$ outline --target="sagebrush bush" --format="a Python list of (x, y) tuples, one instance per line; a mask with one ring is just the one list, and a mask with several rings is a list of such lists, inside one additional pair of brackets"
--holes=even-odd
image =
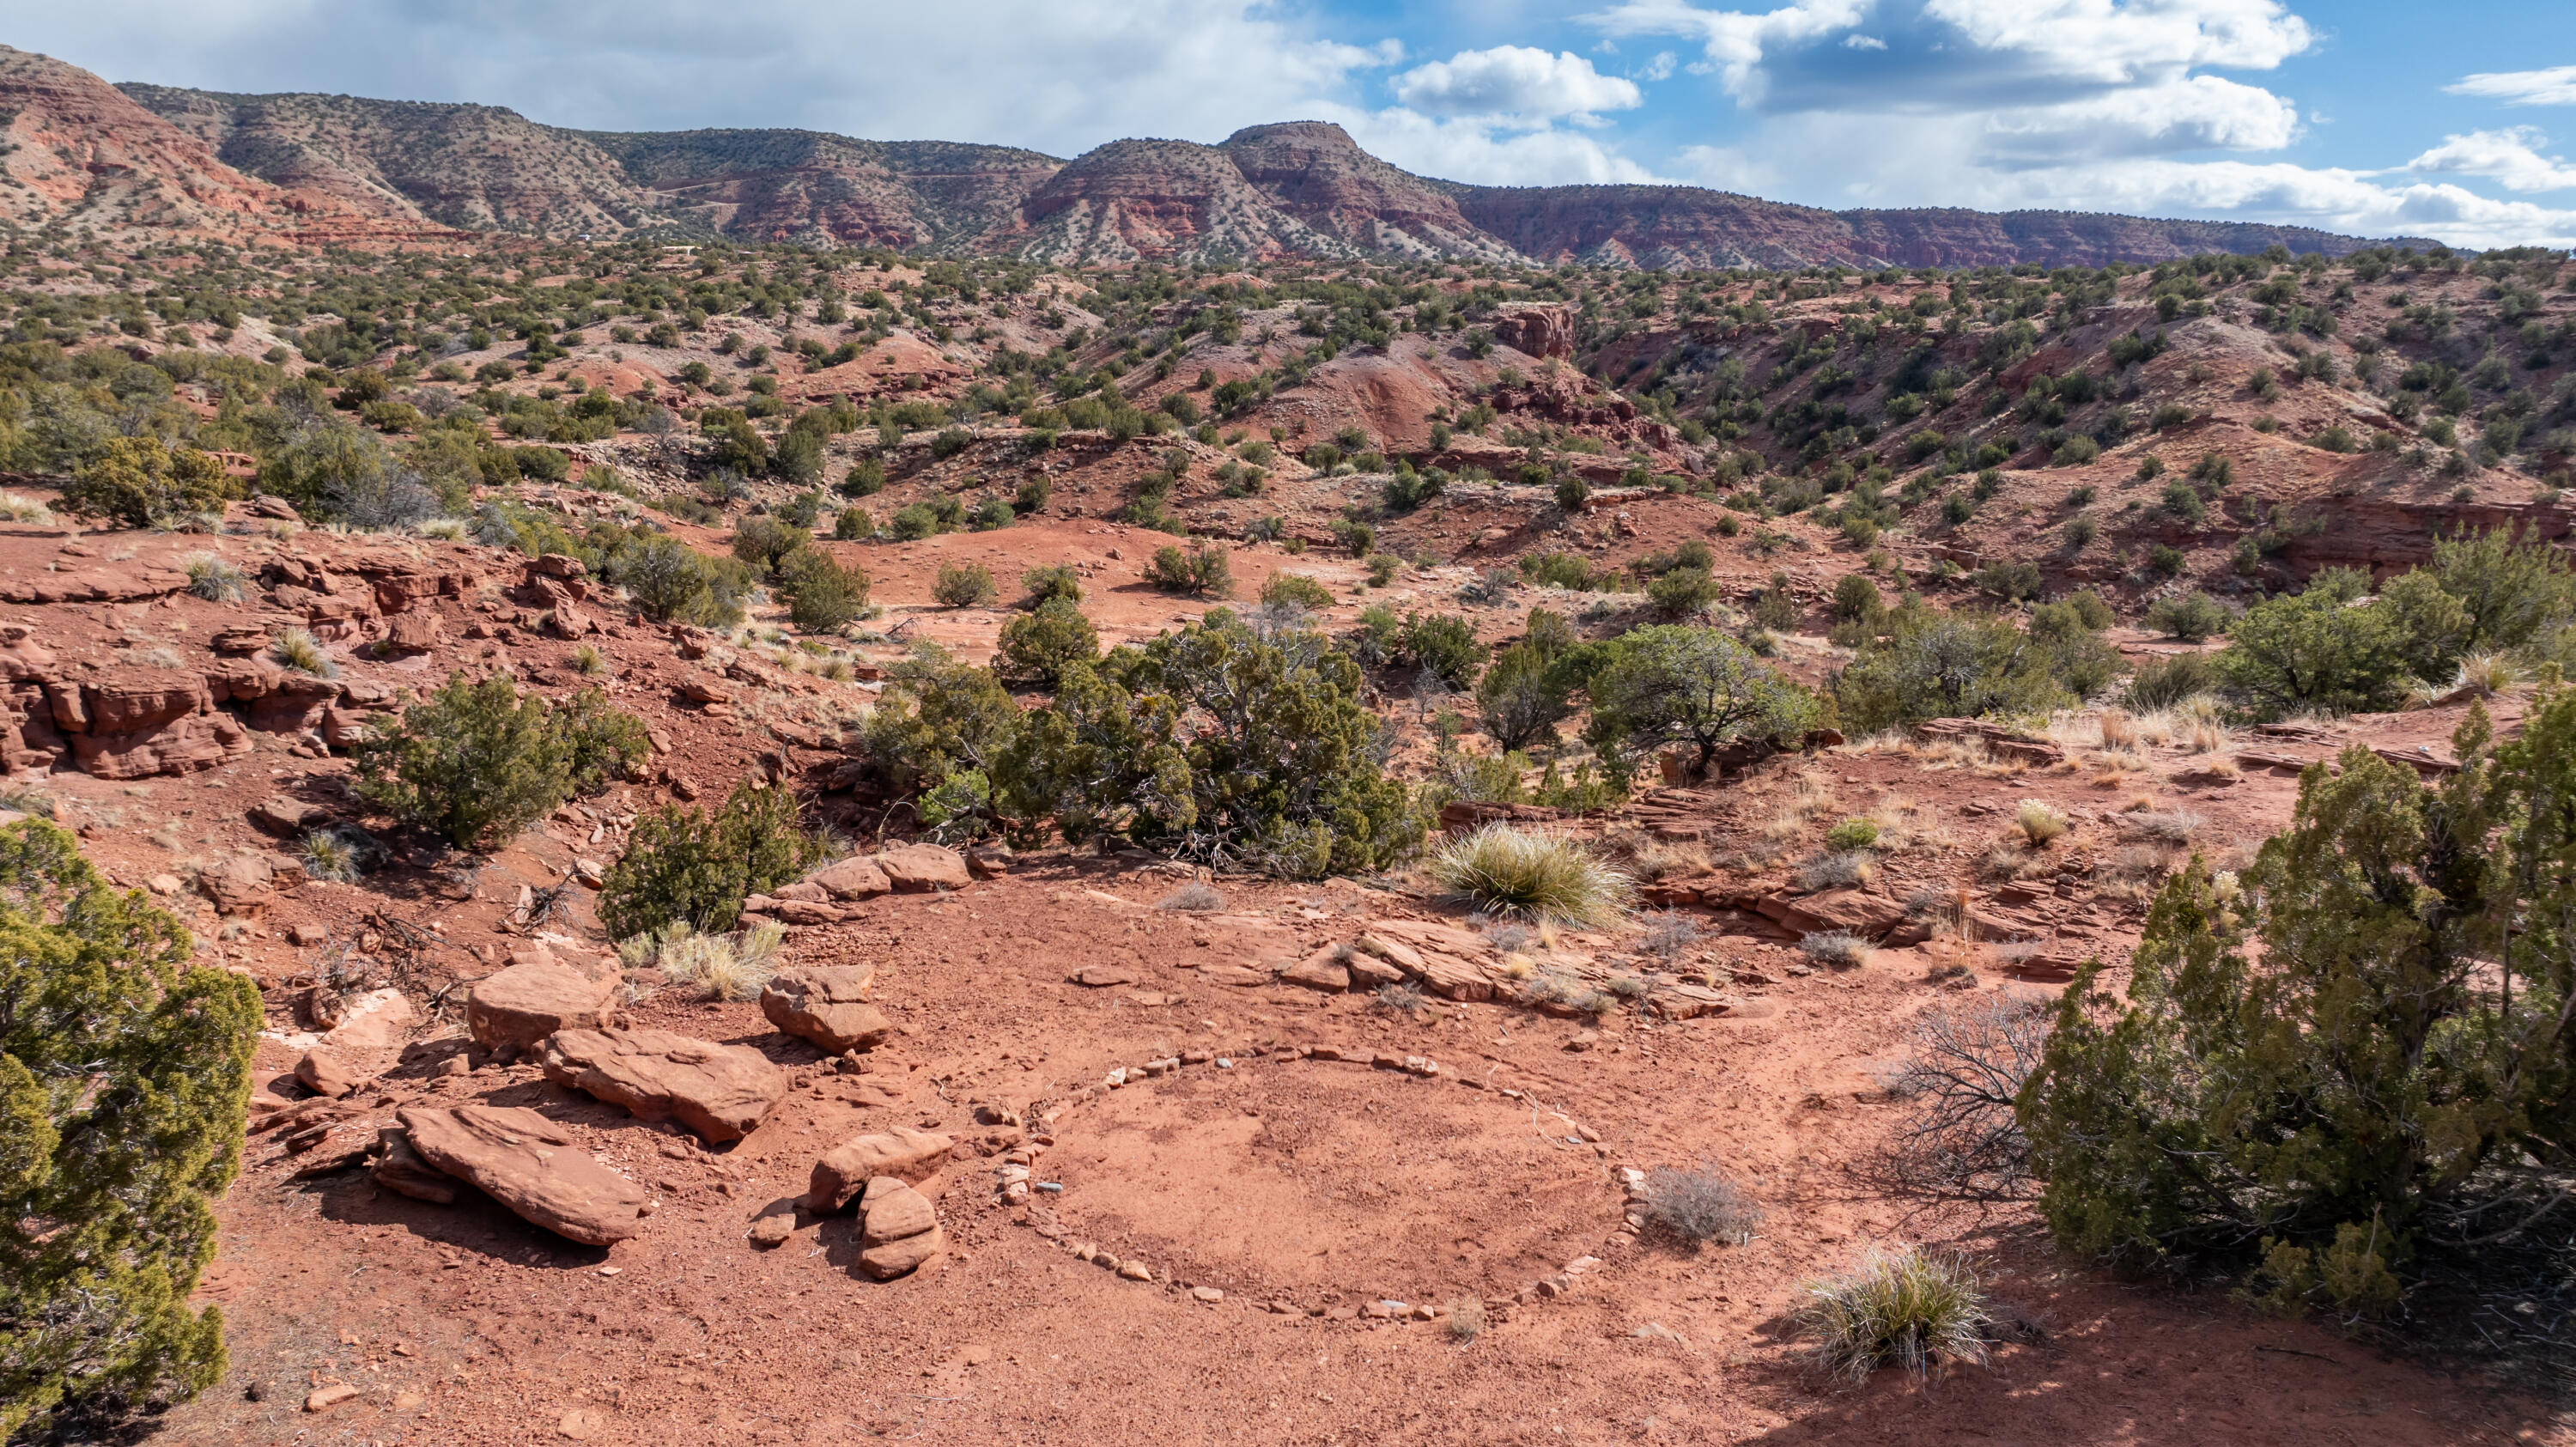
[(0, 961), (0, 1041), (0, 1305), (0, 1440), (123, 1441), (130, 1420), (212, 1386), (227, 1366), (220, 1309), (190, 1303), (201, 1273), (215, 1255), (215, 1205), (238, 1172), (261, 1002), (252, 979), (190, 962), (191, 938), (177, 919), (110, 883), (82, 858), (74, 835), (33, 818), (0, 829), (0, 933), (9, 941)]
[(1428, 868), (1433, 878), (1481, 911), (1501, 916), (1549, 920), (1584, 927), (1608, 926), (1625, 914), (1634, 891), (1628, 877), (1571, 840), (1516, 829), (1496, 822), (1446, 843), (1434, 852)]
[(644, 759), (650, 748), (642, 722), (609, 707), (600, 691), (590, 688), (559, 707), (540, 697), (521, 697), (513, 680), (502, 674), (474, 683), (458, 672), (442, 688), (389, 723), (379, 722), (355, 749), (358, 793), (408, 823), (431, 829), (459, 848), (492, 849), (576, 793), (594, 792)]
[(1171, 911), (1194, 912), (1221, 912), (1226, 906), (1224, 895), (1205, 883), (1193, 882), (1173, 891), (1157, 901), (1156, 908)]
[(1882, 1366), (1895, 1365), (1917, 1377), (1956, 1365), (1984, 1365), (1990, 1358), (1984, 1331), (1990, 1319), (1981, 1277), (1965, 1258), (1936, 1256), (1910, 1244), (1889, 1250), (1872, 1247), (1855, 1273), (1806, 1286), (1797, 1318), (1818, 1366), (1833, 1375), (1858, 1383)]
[(613, 937), (624, 939), (683, 923), (704, 934), (728, 930), (738, 921), (745, 897), (790, 883), (823, 857), (822, 840), (800, 826), (794, 798), (779, 788), (756, 789), (745, 781), (713, 812), (667, 804), (637, 820), (621, 858), (608, 870), (598, 899), (601, 924)]
[(1695, 1244), (1716, 1241), (1739, 1245), (1750, 1242), (1766, 1213), (1748, 1198), (1731, 1175), (1715, 1165), (1689, 1169), (1661, 1167), (1647, 1173), (1645, 1214), (1650, 1225), (1675, 1239)]

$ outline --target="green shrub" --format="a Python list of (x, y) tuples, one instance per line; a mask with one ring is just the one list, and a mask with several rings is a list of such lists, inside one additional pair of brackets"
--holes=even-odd
[(197, 514), (220, 513), (226, 501), (241, 495), (240, 486), (225, 475), (220, 465), (209, 453), (190, 447), (174, 448), (153, 437), (111, 438), (92, 456), (80, 464), (61, 492), (61, 507), (76, 517), (101, 517), (130, 528), (163, 525)]
[(840, 564), (821, 549), (810, 548), (791, 553), (780, 569), (780, 588), (790, 601), (789, 620), (801, 631), (825, 633), (837, 631), (865, 614), (872, 582), (864, 570)]
[(2142, 712), (2168, 708), (2215, 688), (2219, 679), (2205, 654), (2185, 653), (2143, 660), (2132, 675), (2124, 697), (2129, 706)]
[(1099, 655), (1097, 632), (1071, 599), (1058, 595), (1049, 597), (1032, 612), (1014, 616), (1002, 627), (994, 669), (1001, 678), (1053, 689), (1068, 666), (1095, 663)]
[(980, 564), (942, 564), (932, 587), (934, 599), (944, 607), (961, 608), (991, 603), (999, 594), (990, 570)]
[(639, 610), (658, 623), (690, 618), (706, 610), (717, 578), (710, 561), (675, 538), (657, 534), (616, 556), (605, 571), (609, 580), (624, 588)]
[(1457, 615), (1407, 613), (1397, 644), (1397, 656), (1416, 667), (1430, 672), (1451, 689), (1464, 689), (1472, 686), (1489, 650), (1475, 637), (1473, 624)]
[(121, 1441), (129, 1419), (212, 1386), (227, 1367), (219, 1308), (192, 1309), (189, 1299), (217, 1246), (214, 1206), (237, 1174), (262, 1006), (254, 981), (211, 966), (191, 967), (188, 931), (139, 892), (118, 891), (81, 857), (72, 834), (33, 818), (0, 830), (0, 1038), (0, 1288), (0, 1439)]
[(876, 529), (874, 520), (864, 508), (848, 507), (840, 510), (836, 516), (832, 536), (837, 541), (862, 541), (874, 536)]
[(1042, 566), (1024, 571), (1019, 581), (1025, 593), (1020, 606), (1033, 610), (1057, 599), (1078, 604), (1083, 598), (1078, 571), (1069, 563)]
[(2334, 712), (2385, 711), (2402, 699), (2407, 673), (2404, 641), (2393, 626), (2392, 610), (2376, 605), (2352, 606), (2328, 589), (2313, 586), (2306, 592), (2259, 602), (2232, 623), (2229, 646), (2218, 654), (2214, 665), (2222, 685), (2260, 719), (2270, 720), (2303, 710)]
[(2045, 714), (2073, 701), (2073, 693), (2057, 672), (2058, 654), (2048, 640), (2033, 637), (2006, 618), (1976, 613), (1897, 614), (1890, 636), (1865, 643), (1833, 685), (1844, 729), (1865, 733), (1934, 718)]
[(591, 688), (559, 708), (540, 697), (521, 698), (512, 679), (499, 675), (474, 684), (457, 672), (441, 689), (390, 723), (380, 723), (355, 750), (359, 794), (407, 822), (433, 830), (459, 848), (494, 848), (577, 792), (592, 792), (625, 773), (650, 752), (642, 723), (607, 707), (604, 695)]
[(1864, 817), (1845, 819), (1827, 831), (1824, 842), (1826, 848), (1839, 854), (1873, 847), (1877, 843), (1880, 831), (1876, 821)]
[(744, 518), (738, 524), (730, 545), (733, 556), (758, 574), (767, 575), (775, 569), (781, 559), (802, 548), (810, 541), (810, 530), (793, 527), (773, 516), (757, 515)]
[[(2575, 1073), (2561, 1003), (2576, 996), (2576, 971), (2553, 924), (2576, 905), (2576, 802), (2564, 761), (2576, 744), (2576, 693), (2562, 688), (2535, 700), (2521, 738), (2491, 750), (2486, 716), (2475, 708), (2452, 739), (2462, 771), (2434, 789), (2360, 745), (2304, 775), (2292, 822), (2236, 877), (2196, 860), (2169, 880), (2152, 907), (2125, 986), (2115, 988), (2089, 967), (2064, 994), (2048, 1049), (2019, 1106), (2051, 1229), (2068, 1248), (2141, 1266), (2240, 1271), (2280, 1307), (2312, 1303), (2351, 1317), (2390, 1312), (2423, 1252), (2444, 1249), (2465, 1269), (2495, 1273), (2494, 1293), (2519, 1291), (2517, 1240), (2539, 1224), (2527, 1201), (2545, 1196)], [(2475, 1235), (2478, 1247), (2438, 1246)]]
[(927, 503), (915, 503), (898, 510), (891, 520), (889, 530), (897, 541), (915, 541), (934, 536), (945, 530), (938, 511)]
[(758, 788), (740, 783), (714, 813), (667, 804), (636, 821), (623, 856), (608, 870), (599, 897), (600, 922), (612, 937), (624, 940), (684, 923), (702, 934), (728, 930), (737, 922), (745, 897), (790, 883), (825, 856), (821, 839), (800, 827), (794, 798), (782, 788)]
[(1315, 611), (1331, 607), (1335, 599), (1329, 588), (1311, 576), (1296, 573), (1280, 572), (1272, 575), (1263, 585), (1259, 597), (1264, 605), (1291, 605)]
[(1369, 555), (1366, 560), (1368, 583), (1372, 588), (1384, 588), (1393, 581), (1402, 562), (1395, 554), (1380, 552)]
[(1582, 928), (1608, 927), (1626, 914), (1634, 895), (1631, 879), (1572, 840), (1518, 830), (1503, 824), (1490, 824), (1439, 847), (1428, 862), (1431, 877), (1484, 913), (1555, 922)]
[(1555, 488), (1555, 499), (1561, 510), (1570, 513), (1580, 511), (1590, 496), (1588, 483), (1578, 474), (1569, 473), (1557, 482)]
[(1875, 625), (1885, 617), (1885, 603), (1875, 583), (1865, 575), (1853, 572), (1838, 579), (1832, 594), (1832, 612), (1837, 620)]
[(1683, 567), (1667, 572), (1648, 585), (1646, 591), (1650, 601), (1666, 618), (1681, 619), (1693, 616), (1720, 600), (1724, 589), (1707, 571), (1694, 567)]
[(1554, 657), (1533, 637), (1498, 653), (1477, 681), (1475, 692), (1483, 730), (1506, 751), (1517, 751), (1556, 737), (1556, 725), (1572, 713), (1571, 684), (1564, 671), (1551, 666)]
[(1106, 832), (1206, 860), (1293, 877), (1381, 869), (1410, 852), (1422, 840), (1422, 822), (1404, 785), (1386, 776), (1377, 761), (1378, 721), (1359, 701), (1363, 682), (1357, 663), (1313, 633), (1258, 635), (1228, 610), (1217, 609), (1196, 625), (1113, 651), (1096, 666), (1067, 669), (1052, 705), (1027, 714), (990, 769), (996, 807), (1013, 820), (1050, 821), (1076, 844)]
[(2038, 597), (2045, 584), (2039, 564), (2028, 561), (2011, 561), (1992, 564), (1979, 569), (1971, 577), (1972, 584), (1981, 592), (2002, 602), (2015, 602)]
[(1158, 548), (1146, 567), (1146, 580), (1157, 589), (1168, 592), (1221, 598), (1231, 596), (1233, 585), (1228, 554), (1220, 544), (1202, 543), (1185, 550), (1175, 544)]
[(887, 481), (883, 465), (875, 457), (861, 459), (848, 470), (839, 489), (846, 497), (866, 497), (882, 491)]
[(2160, 598), (2148, 609), (2147, 622), (2150, 627), (2185, 642), (2198, 642), (2225, 632), (2232, 617), (2226, 607), (2204, 592)]
[(1806, 689), (1761, 663), (1744, 645), (1712, 628), (1668, 625), (1636, 629), (1613, 643), (1607, 664), (1591, 681), (1594, 716), (1591, 736), (1598, 745), (1648, 750), (1677, 742), (1697, 748), (1697, 770), (1705, 773), (1719, 749), (1739, 739), (1762, 740), (1793, 738), (1813, 727), (1820, 717), (1816, 699)]

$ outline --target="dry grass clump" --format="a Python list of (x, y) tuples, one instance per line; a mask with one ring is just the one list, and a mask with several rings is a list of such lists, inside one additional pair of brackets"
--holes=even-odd
[(2107, 709), (2099, 714), (2097, 720), (2100, 747), (2106, 751), (2132, 751), (2139, 740), (2138, 730), (2127, 714), (2117, 709)]
[(2137, 833), (2152, 839), (2168, 840), (2177, 843), (2188, 842), (2207, 822), (2205, 817), (2193, 811), (2177, 808), (2169, 810), (2147, 810), (2128, 813), (2123, 819), (2127, 827)]
[(357, 842), (339, 833), (331, 831), (316, 831), (306, 834), (298, 848), (298, 859), (306, 874), (311, 878), (345, 883), (354, 882), (362, 871), (361, 851)]
[(785, 934), (781, 925), (763, 922), (747, 930), (720, 934), (700, 934), (684, 922), (674, 922), (661, 930), (625, 941), (619, 948), (621, 961), (632, 968), (657, 967), (673, 982), (698, 987), (708, 1000), (743, 1001), (755, 998), (776, 971), (776, 959)]
[(1533, 1007), (1554, 1005), (1587, 1017), (1596, 1017), (1607, 1013), (1620, 1003), (1619, 997), (1608, 991), (1596, 988), (1577, 976), (1555, 971), (1546, 971), (1539, 974), (1528, 983), (1521, 996), (1522, 1002)]
[(1694, 1169), (1660, 1167), (1648, 1173), (1646, 1216), (1651, 1227), (1673, 1239), (1695, 1245), (1713, 1241), (1739, 1246), (1750, 1243), (1764, 1216), (1763, 1208), (1750, 1200), (1730, 1174), (1711, 1164)]
[(189, 555), (184, 563), (191, 594), (205, 601), (227, 604), (240, 602), (249, 594), (248, 580), (242, 572), (212, 552), (200, 552)]
[(1639, 830), (1623, 830), (1602, 839), (1603, 847), (1622, 860), (1627, 873), (1637, 882), (1650, 882), (1666, 878), (1687, 877), (1711, 872), (1715, 865), (1706, 848), (1695, 840), (1670, 841), (1657, 839)]
[(1984, 1366), (1990, 1358), (1984, 1331), (1990, 1318), (1981, 1278), (1966, 1258), (1936, 1256), (1906, 1243), (1890, 1249), (1871, 1248), (1855, 1273), (1809, 1285), (1797, 1316), (1818, 1366), (1857, 1384), (1883, 1365), (1898, 1365), (1916, 1378), (1958, 1364)]
[(2039, 799), (2024, 799), (2016, 806), (2015, 821), (2029, 843), (2035, 847), (2045, 846), (2067, 833), (2071, 826), (2065, 814), (2053, 805)]
[(15, 492), (0, 491), (0, 521), (18, 522), (46, 525), (53, 523), (53, 516), (48, 504)]
[(1449, 1303), (1446, 1329), (1452, 1338), (1463, 1343), (1474, 1341), (1487, 1326), (1487, 1311), (1482, 1299), (1474, 1296), (1462, 1296)]
[(466, 540), (468, 532), (468, 521), (461, 517), (434, 517), (412, 523), (412, 529), (417, 536), (434, 541), (461, 542)]
[(607, 671), (606, 659), (595, 646), (584, 644), (576, 650), (573, 661), (575, 670), (585, 676), (598, 677)]
[(2486, 699), (2510, 690), (2524, 681), (2521, 669), (2509, 656), (2492, 652), (2469, 655), (2462, 659), (2452, 685), (2452, 692), (2470, 692)]
[(1607, 926), (1626, 914), (1634, 894), (1630, 877), (1568, 839), (1525, 832), (1497, 822), (1442, 845), (1427, 866), (1433, 878), (1483, 912), (1494, 915), (1554, 921), (1579, 927)]
[(288, 629), (279, 634), (272, 647), (272, 658), (282, 666), (325, 679), (336, 676), (336, 665), (328, 656), (319, 640), (305, 629)]
[(1982, 771), (1992, 766), (1993, 762), (1984, 738), (1973, 736), (1933, 739), (1920, 747), (1921, 767), (1928, 771), (1959, 769)]
[(1216, 912), (1225, 909), (1226, 900), (1220, 892), (1203, 882), (1194, 881), (1178, 888), (1157, 901), (1156, 909), (1183, 912)]
[(1835, 968), (1856, 968), (1867, 965), (1874, 954), (1874, 945), (1862, 936), (1845, 931), (1826, 931), (1806, 935), (1799, 942), (1800, 949), (1811, 958)]
[(1864, 849), (1819, 854), (1800, 865), (1796, 876), (1800, 885), (1811, 892), (1844, 887), (1855, 887), (1867, 884), (1876, 875), (1875, 857)]

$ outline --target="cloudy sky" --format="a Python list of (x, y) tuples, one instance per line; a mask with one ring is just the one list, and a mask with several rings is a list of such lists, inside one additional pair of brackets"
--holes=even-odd
[(2276, 0), (1785, 0), (1774, 8), (1733, 9), (1673, 0), (948, 0), (942, 4), (838, 0), (196, 0), (89, 0), (22, 10), (0, 29), (0, 42), (57, 55), (109, 77), (241, 91), (303, 90), (504, 104), (549, 124), (621, 129), (790, 125), (883, 139), (936, 138), (1022, 145), (1065, 157), (1123, 135), (1217, 140), (1245, 124), (1302, 117), (1338, 120), (1371, 150), (1417, 172), (1491, 184), (1671, 180), (1822, 206), (2046, 207), (2290, 222), (2361, 234), (2418, 234), (2474, 246), (2576, 242), (2576, 25), (2564, 0), (2295, 5)]

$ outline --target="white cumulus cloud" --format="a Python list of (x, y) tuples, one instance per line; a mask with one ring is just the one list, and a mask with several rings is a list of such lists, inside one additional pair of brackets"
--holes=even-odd
[(2529, 71), (2472, 74), (2444, 89), (2452, 93), (2499, 99), (2511, 104), (2532, 105), (2576, 105), (2576, 64)]
[(2441, 145), (2431, 148), (2407, 163), (2405, 170), (2417, 173), (2491, 177), (2515, 192), (2534, 192), (2576, 188), (2576, 169), (2559, 158), (2542, 156), (2536, 148), (2546, 142), (2546, 137), (2534, 127), (2514, 127), (2492, 131), (2483, 130), (2447, 136)]
[(1443, 117), (1511, 118), (1535, 125), (1561, 118), (1635, 108), (1643, 103), (1643, 91), (1633, 80), (1600, 74), (1589, 60), (1569, 52), (1554, 53), (1531, 47), (1506, 45), (1483, 50), (1461, 52), (1446, 60), (1420, 65), (1394, 78), (1391, 89), (1399, 101), (1415, 111)]

